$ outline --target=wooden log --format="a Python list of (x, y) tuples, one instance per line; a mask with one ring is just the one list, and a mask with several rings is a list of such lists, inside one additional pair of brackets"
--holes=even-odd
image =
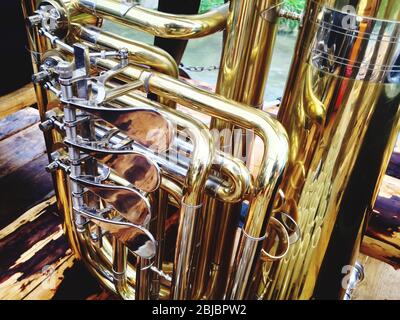
[(28, 84), (20, 89), (4, 96), (0, 97), (0, 119), (3, 118), (24, 108), (32, 105), (36, 103), (36, 97), (34, 88), (32, 84)]

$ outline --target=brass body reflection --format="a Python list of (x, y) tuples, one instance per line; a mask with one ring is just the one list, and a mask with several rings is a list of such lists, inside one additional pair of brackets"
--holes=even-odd
[(148, 259), (153, 258), (155, 254), (156, 242), (154, 238), (148, 230), (139, 225), (137, 225), (127, 222), (114, 220), (110, 217), (104, 218), (90, 213), (90, 211), (81, 211), (79, 212), (88, 218), (105, 231), (108, 232), (120, 242), (124, 244), (127, 248), (139, 256)]
[(76, 181), (80, 184), (85, 187), (91, 192), (97, 195), (109, 205), (110, 205), (127, 220), (135, 224), (142, 225), (146, 225), (151, 217), (151, 211), (150, 204), (144, 195), (142, 195), (139, 191), (125, 187), (115, 186), (109, 183), (104, 183), (104, 184), (97, 182), (89, 177), (81, 176), (76, 177), (71, 177), (71, 179)]
[[(164, 151), (168, 149), (174, 134), (171, 124), (160, 115), (156, 110), (148, 109), (141, 110), (137, 108), (99, 107), (83, 104), (78, 100), (76, 101), (68, 101), (71, 105), (75, 106), (95, 115), (113, 125), (125, 133), (131, 138), (144, 146), (156, 151)], [(135, 126), (131, 125), (135, 122)]]
[[(265, 299), (304, 299), (317, 298), (336, 299), (341, 297), (345, 288), (341, 288), (343, 266), (353, 265), (367, 213), (375, 199), (377, 187), (388, 163), (397, 135), (397, 126), (400, 114), (399, 49), (400, 25), (397, 21), (400, 17), (400, 5), (398, 1), (352, 1), (358, 16), (350, 30), (341, 24), (349, 17), (340, 11), (348, 1), (318, 1), (310, 0), (308, 4), (290, 76), (278, 118), (286, 128), (290, 141), (289, 163), (281, 186), (286, 200), (275, 210), (290, 213), (297, 221), (302, 233), (302, 239), (291, 247), (289, 253), (282, 261), (263, 265), (264, 274), (258, 293)], [(391, 21), (374, 20), (370, 17), (395, 20)]]

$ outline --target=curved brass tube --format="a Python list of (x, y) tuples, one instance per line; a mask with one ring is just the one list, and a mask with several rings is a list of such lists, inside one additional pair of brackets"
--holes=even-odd
[[(136, 64), (145, 65), (157, 71), (172, 76), (170, 77), (178, 78), (179, 74), (178, 66), (173, 58), (168, 53), (161, 49), (141, 42), (121, 37), (105, 31), (93, 26), (82, 26), (75, 23), (72, 27), (72, 34), (86, 45), (99, 50), (118, 50), (125, 47), (129, 52), (129, 62)], [(176, 104), (173, 102), (163, 98), (159, 98), (160, 103), (168, 105), (171, 108), (175, 108)]]
[(181, 187), (179, 186), (174, 182), (166, 177), (163, 177), (161, 187), (163, 190), (168, 192), (168, 194), (172, 196), (177, 203), (179, 203), (183, 196), (183, 191)]
[[(126, 263), (126, 257), (125, 246), (121, 245), (116, 242), (110, 244), (107, 239), (103, 239), (103, 246), (99, 248), (93, 245), (88, 232), (77, 234), (79, 241), (79, 253), (80, 251), (83, 262), (88, 265), (90, 272), (108, 289), (126, 300), (131, 300), (135, 299), (135, 289), (136, 277), (136, 267)], [(182, 197), (182, 188), (167, 178), (163, 177), (161, 188), (166, 191), (179, 202)], [(161, 286), (160, 295), (160, 299), (168, 299), (170, 295), (170, 288), (165, 286)], [(128, 186), (129, 182), (122, 180), (115, 176), (111, 176), (110, 179), (118, 178), (117, 184)]]
[[(202, 206), (201, 202), (205, 188), (206, 182), (210, 172), (215, 156), (213, 139), (208, 129), (204, 124), (197, 120), (184, 117), (171, 108), (167, 114), (172, 120), (188, 130), (192, 136), (194, 145), (192, 153), (192, 159), (187, 173), (183, 195), (180, 201), (180, 220), (178, 234), (176, 244), (174, 270), (174, 278), (172, 290), (172, 299), (185, 299), (189, 298), (190, 281), (192, 276), (190, 264), (192, 258), (195, 254), (197, 240), (196, 237), (196, 229), (201, 230), (201, 216), (199, 213)], [(117, 98), (128, 103), (132, 101), (127, 97), (121, 97)], [(158, 106), (160, 111), (162, 112), (162, 106)], [(109, 61), (113, 65), (113, 61)]]
[(176, 243), (174, 271), (174, 279), (172, 291), (172, 299), (185, 299), (189, 298), (187, 290), (190, 288), (191, 271), (190, 266), (190, 262), (195, 253), (197, 239), (195, 237), (196, 233), (194, 229), (201, 228), (201, 216), (198, 212), (202, 205), (201, 201), (205, 190), (205, 183), (209, 175), (214, 157), (213, 140), (211, 135), (206, 126), (197, 120), (183, 117), (174, 110), (168, 110), (169, 118), (187, 129), (193, 137), (194, 146), (192, 154), (192, 160), (190, 164), (185, 183), (185, 190), (181, 199), (179, 231)]
[(159, 48), (147, 44), (122, 37), (93, 26), (88, 25), (84, 26), (74, 24), (72, 27), (72, 33), (84, 43), (90, 47), (100, 50), (104, 49), (113, 50), (124, 48), (128, 49), (130, 55), (129, 58), (130, 62), (148, 66), (157, 71), (168, 75), (175, 78), (178, 78), (179, 74), (178, 66), (173, 58), (165, 51)]
[[(190, 271), (190, 261), (194, 254), (195, 246), (197, 241), (194, 236), (196, 235), (195, 228), (201, 228), (201, 216), (198, 211), (201, 207), (201, 201), (205, 188), (205, 183), (208, 177), (214, 157), (213, 145), (214, 146), (212, 137), (209, 131), (205, 125), (199, 121), (182, 115), (173, 109), (169, 109), (167, 116), (174, 122), (183, 127), (188, 129), (193, 138), (194, 146), (192, 154), (192, 158), (184, 184), (184, 188), (180, 200), (180, 220), (177, 241), (175, 268), (174, 272), (175, 280), (173, 283), (172, 294), (174, 299), (184, 299), (188, 297), (187, 292), (189, 286), (191, 274)], [(124, 267), (127, 263), (121, 255), (126, 249), (118, 243), (114, 243), (114, 249), (120, 252), (114, 256), (117, 260), (114, 271), (116, 280), (115, 286), (124, 299), (129, 299), (134, 293), (133, 289), (127, 285), (126, 280)], [(123, 96), (116, 99), (124, 103), (131, 104), (137, 102), (131, 97), (127, 96)], [(166, 113), (167, 108), (157, 104), (161, 113)], [(155, 106), (154, 102), (147, 100), (147, 106)]]
[[(255, 259), (259, 257), (261, 245), (271, 213), (269, 209), (275, 190), (275, 185), (281, 174), (285, 165), (287, 156), (287, 139), (284, 129), (274, 120), (264, 113), (193, 87), (168, 76), (131, 66), (124, 71), (125, 76), (142, 81), (150, 92), (194, 109), (200, 109), (204, 113), (219, 119), (232, 122), (233, 125), (254, 131), (264, 142), (264, 155), (259, 174), (255, 180), (254, 193), (250, 200), (250, 208), (248, 218), (245, 225), (236, 257), (236, 266), (232, 273), (232, 281), (227, 298), (243, 298), (249, 285)], [(198, 236), (201, 232), (201, 202), (204, 189), (214, 155), (211, 135), (206, 127), (198, 132), (199, 127), (190, 128), (199, 138), (193, 148), (193, 158), (183, 194), (181, 213), (181, 220), (177, 242), (174, 285), (171, 296), (176, 299), (190, 298), (191, 267), (195, 262)], [(147, 32), (161, 37), (187, 39), (203, 36), (222, 29), (226, 22), (227, 5), (205, 15), (179, 16), (163, 14), (138, 7), (123, 7), (119, 1), (103, 0), (94, 1), (76, 0), (67, 2), (76, 5), (80, 10), (84, 4), (86, 12), (102, 14), (120, 21), (124, 20)], [(107, 68), (116, 62), (98, 59), (99, 66)], [(118, 290), (127, 297), (131, 296), (129, 291), (124, 292), (125, 284), (116, 283)], [(119, 271), (121, 264), (116, 261), (113, 269)], [(110, 11), (100, 6), (105, 4), (110, 8)]]
[(70, 2), (76, 9), (85, 11), (95, 15), (103, 16), (118, 22), (126, 24), (130, 27), (134, 27), (140, 30), (159, 37), (185, 40), (203, 37), (216, 32), (223, 30), (226, 24), (229, 6), (230, 5), (226, 4), (216, 9), (203, 14), (193, 15), (176, 15), (164, 13), (134, 5), (127, 6), (117, 0), (74, 0)]
[[(265, 89), (271, 63), (274, 45), (278, 27), (278, 21), (276, 13), (282, 2), (281, 0), (231, 0), (229, 14), (226, 27), (223, 51), (216, 89), (216, 93), (226, 98), (255, 108), (262, 109)], [(203, 254), (205, 256), (196, 267), (198, 276), (194, 285), (195, 297), (207, 300), (212, 299), (222, 299), (229, 276), (229, 262), (224, 253), (232, 249), (237, 232), (236, 228), (231, 228), (233, 219), (238, 221), (242, 209), (242, 205), (236, 205), (216, 203), (216, 199), (207, 199), (204, 212), (211, 212), (208, 216), (211, 221), (207, 221), (209, 228), (205, 234)], [(220, 131), (234, 129), (231, 123), (216, 119), (211, 120), (211, 129), (216, 129)], [(240, 154), (256, 149), (251, 147), (254, 142), (248, 136), (241, 146), (234, 146)], [(232, 146), (230, 138), (221, 137), (220, 144), (228, 147)], [(218, 238), (218, 245), (210, 250), (210, 244)], [(269, 19), (265, 18), (262, 14), (269, 11)], [(213, 210), (218, 210), (219, 215), (213, 214)]]
[[(120, 262), (112, 259), (125, 259), (121, 253), (117, 257), (114, 253), (114, 249), (107, 239), (103, 239), (103, 248), (98, 248), (91, 244), (91, 240), (89, 235), (86, 233), (84, 234), (78, 234), (80, 242), (81, 258), (88, 267), (89, 271), (95, 276), (104, 287), (122, 298), (129, 300), (135, 299), (135, 291), (134, 289), (136, 281), (136, 267), (129, 264), (123, 269), (124, 265)], [(160, 299), (163, 300), (168, 299), (170, 294), (170, 289), (166, 286), (161, 286), (160, 295)], [(120, 270), (125, 272), (125, 278), (121, 277), (114, 279), (113, 270), (115, 271)], [(116, 249), (120, 252), (125, 249), (121, 247)]]
[[(134, 79), (140, 79), (148, 84), (148, 88), (152, 93), (167, 98), (187, 107), (226, 121), (230, 121), (236, 126), (254, 131), (256, 135), (262, 139), (264, 146), (263, 158), (258, 176), (255, 180), (255, 194), (250, 204), (249, 213), (243, 231), (238, 251), (236, 255), (236, 262), (230, 286), (231, 294), (227, 294), (228, 298), (237, 299), (244, 298), (248, 289), (254, 260), (260, 255), (260, 243), (265, 239), (265, 232), (271, 213), (268, 209), (273, 197), (276, 192), (275, 187), (282, 173), (286, 163), (288, 154), (288, 144), (286, 132), (278, 121), (274, 120), (265, 112), (226, 99), (167, 76), (153, 72), (149, 72), (137, 67), (130, 66), (123, 71), (124, 76)], [(97, 65), (104, 68), (113, 68), (117, 63), (109, 60), (97, 59)]]
[(113, 273), (113, 281), (116, 291), (122, 299), (127, 300), (135, 300), (135, 291), (133, 287), (128, 285), (126, 273), (127, 269), (127, 259), (128, 251), (125, 245), (123, 244), (115, 238), (113, 238), (112, 243), (113, 251), (112, 249), (113, 257), (113, 265), (112, 269)]
[(263, 111), (255, 110), (247, 106), (238, 104), (193, 87), (162, 75), (153, 75), (149, 81), (150, 92), (164, 96), (188, 107), (198, 109), (215, 117), (227, 121), (231, 121), (237, 126), (252, 130), (264, 141), (264, 155), (259, 174), (255, 182), (256, 193), (250, 204), (249, 213), (243, 231), (235, 263), (235, 269), (232, 274), (230, 288), (226, 297), (233, 299), (245, 298), (249, 283), (253, 262), (259, 254), (258, 250), (259, 244), (264, 238), (266, 225), (270, 217), (268, 206), (275, 192), (275, 186), (285, 166), (288, 153), (288, 143), (285, 131), (278, 122), (272, 119)]
[(180, 217), (179, 227), (176, 245), (174, 268), (174, 278), (172, 290), (172, 299), (188, 299), (190, 286), (192, 275), (191, 263), (192, 259), (195, 255), (196, 246), (198, 239), (195, 238), (197, 234), (196, 229), (201, 230), (201, 216), (199, 213), (202, 206), (202, 200), (205, 189), (205, 183), (209, 175), (215, 155), (213, 138), (205, 125), (197, 121), (192, 120), (186, 124), (186, 127), (195, 138), (191, 164), (188, 171), (185, 184), (186, 188), (183, 196), (181, 200)]
[[(254, 186), (252, 176), (250, 172), (246, 166), (243, 162), (233, 157), (228, 154), (217, 151), (215, 160), (216, 164), (221, 173), (225, 175), (229, 178), (232, 183), (228, 186), (224, 186), (220, 184), (216, 185), (214, 197), (222, 201), (229, 203), (235, 203), (243, 199), (244, 195), (251, 195), (254, 191)], [(209, 189), (212, 187), (206, 185)]]
[[(288, 153), (288, 144), (286, 132), (278, 121), (274, 120), (265, 112), (243, 105), (194, 87), (173, 78), (153, 72), (151, 73), (140, 68), (132, 66), (124, 70), (124, 75), (133, 79), (141, 79), (147, 82), (150, 92), (168, 98), (182, 105), (226, 121), (230, 121), (236, 126), (254, 131), (262, 139), (264, 146), (263, 158), (258, 176), (255, 180), (255, 194), (251, 202), (247, 219), (245, 224), (236, 258), (235, 269), (233, 274), (230, 292), (226, 297), (234, 299), (244, 298), (249, 285), (253, 262), (259, 255), (260, 244), (265, 237), (266, 226), (271, 215), (269, 210), (270, 202), (276, 192), (275, 188), (286, 164)], [(98, 59), (97, 64), (105, 68), (112, 68), (117, 62), (102, 59)]]
[[(174, 60), (169, 54), (153, 46), (117, 36), (92, 26), (86, 26), (74, 25), (74, 32), (77, 37), (91, 46), (95, 45), (99, 49), (103, 49), (116, 50), (125, 46), (129, 51), (131, 55), (132, 62), (147, 65), (160, 72), (174, 77), (178, 77), (178, 69)], [(244, 193), (239, 189), (235, 188), (236, 194), (227, 188), (218, 187), (217, 196), (228, 202), (235, 202), (239, 195)], [(103, 3), (100, 1), (96, 1), (96, 12), (99, 12), (99, 7), (105, 6), (105, 7), (109, 8), (109, 4)], [(142, 10), (150, 12), (153, 14), (166, 15), (163, 13), (159, 13), (148, 9), (140, 8)], [(228, 3), (220, 8), (221, 11), (226, 12), (226, 17), (227, 15)], [(204, 21), (204, 15), (199, 15), (199, 17), (193, 16), (202, 21)], [(90, 6), (87, 1), (77, 1), (80, 2), (79, 6), (82, 6), (82, 2), (84, 2), (86, 6)], [(244, 168), (237, 168), (243, 172), (247, 172)], [(232, 176), (233, 172), (225, 172)], [(211, 11), (208, 15), (214, 15)], [(171, 14), (171, 19), (175, 19)], [(134, 9), (138, 9), (137, 5)]]
[[(229, 183), (225, 185), (219, 181), (208, 179), (206, 183), (206, 188), (208, 192), (213, 194), (213, 196), (222, 201), (230, 203), (235, 203), (242, 200), (247, 195), (252, 194), (254, 187), (251, 173), (243, 162), (225, 153), (223, 153), (217, 150), (213, 164), (216, 170), (218, 170), (229, 178)], [(187, 127), (188, 123), (195, 120), (181, 112), (173, 110), (159, 103), (152, 101), (145, 97), (136, 93), (133, 92), (115, 99), (119, 102), (129, 105), (133, 105), (137, 107), (151, 107), (155, 108), (167, 119), (178, 126)], [(109, 86), (113, 87), (117, 85), (111, 82), (110, 81)], [(175, 176), (170, 179), (176, 179), (180, 177)], [(183, 182), (178, 180), (179, 184)], [(192, 153), (193, 149), (189, 151)]]

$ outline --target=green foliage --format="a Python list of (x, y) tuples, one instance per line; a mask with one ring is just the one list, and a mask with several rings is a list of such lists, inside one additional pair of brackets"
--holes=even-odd
[[(297, 13), (301, 13), (304, 8), (306, 0), (283, 0), (284, 4), (283, 6), (285, 10), (292, 11)], [(292, 33), (298, 26), (298, 22), (286, 19), (280, 19), (280, 23), (279, 30), (281, 32), (288, 33)], [(200, 10), (201, 14), (208, 11), (223, 4), (225, 0), (202, 0)]]
[(305, 1), (307, 0), (285, 0), (284, 3), (284, 5), (285, 9), (290, 10), (296, 11), (298, 13), (302, 12), (303, 9), (305, 5)]
[[(301, 13), (304, 9), (306, 0), (285, 0), (284, 3), (283, 8), (286, 10), (298, 13)], [(298, 28), (299, 23), (296, 21), (291, 20), (287, 19), (280, 19), (279, 26), (279, 31), (282, 32), (287, 33), (291, 33)]]
[(224, 0), (202, 0), (201, 3), (200, 9), (200, 13), (203, 13), (208, 11), (223, 4), (224, 2)]

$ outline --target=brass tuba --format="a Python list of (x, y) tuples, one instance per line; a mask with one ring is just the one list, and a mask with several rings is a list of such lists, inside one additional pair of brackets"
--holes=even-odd
[[(21, 0), (27, 23), (27, 31), (35, 74), (33, 78), (50, 162), (47, 168), (52, 173), (59, 207), (71, 248), (103, 286), (124, 299), (278, 299), (342, 298), (346, 289), (341, 287), (342, 267), (353, 264), (382, 177), (394, 145), (399, 121), (400, 75), (398, 43), (400, 5), (395, 1), (359, 1), (309, 0), (304, 15), (284, 11), (280, 0), (235, 0), (205, 14), (185, 15), (169, 14), (144, 8), (129, 0)], [(215, 93), (181, 79), (176, 61), (162, 49), (106, 31), (102, 26), (106, 20), (134, 28), (160, 38), (186, 40), (202, 37), (221, 31), (225, 32), (220, 72)], [(277, 120), (263, 109), (264, 92), (280, 18), (300, 20), (301, 29), (288, 83)], [(238, 225), (244, 211), (243, 227)]]

